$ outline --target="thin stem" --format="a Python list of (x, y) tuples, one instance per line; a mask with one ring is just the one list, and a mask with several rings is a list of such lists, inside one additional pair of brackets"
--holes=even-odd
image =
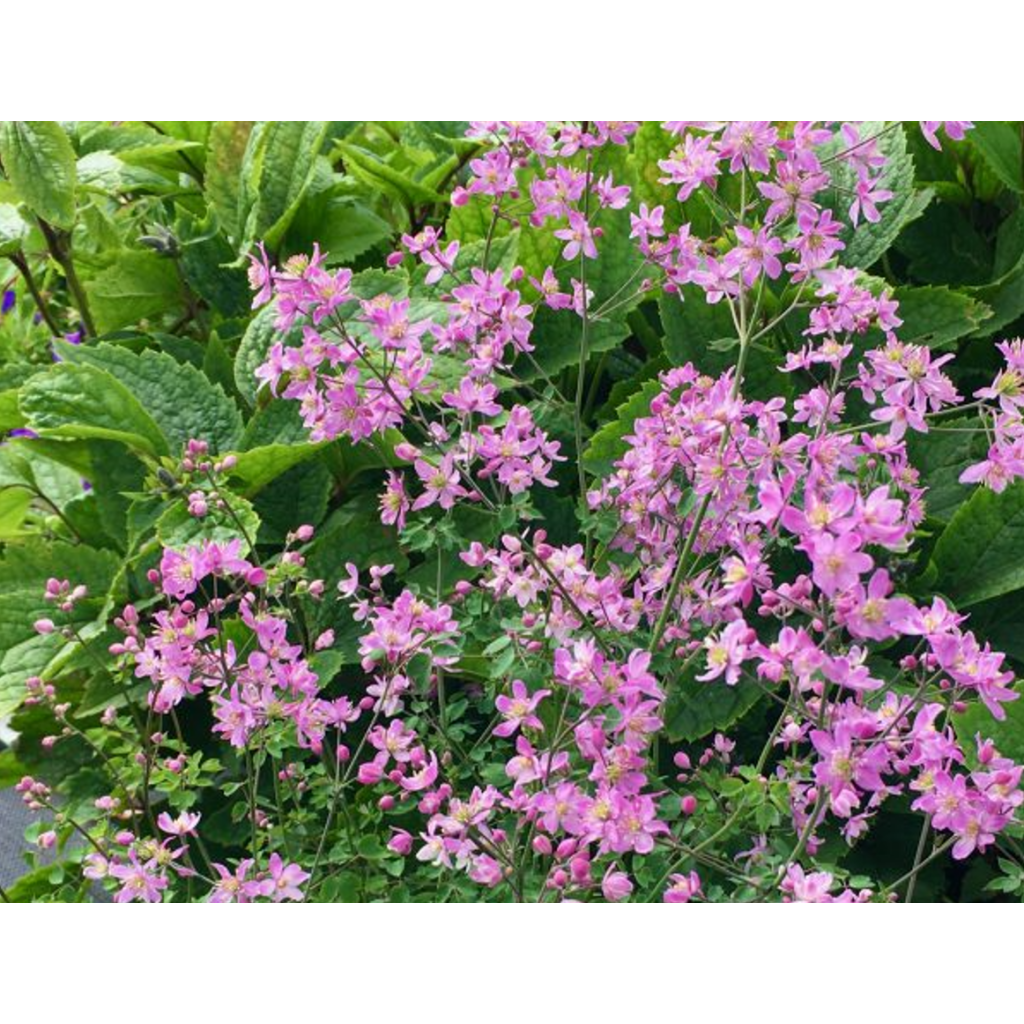
[(71, 254), (69, 236), (63, 233), (59, 233), (43, 219), (39, 218), (38, 223), (47, 243), (50, 253), (62, 269), (70, 292), (82, 322), (85, 333), (90, 336), (95, 336), (97, 332), (85, 291), (77, 275)]
[(907, 890), (905, 902), (909, 903), (912, 902), (918, 874), (924, 853), (924, 851), (931, 826), (931, 818), (926, 816), (922, 826), (916, 851), (909, 885)]
[(60, 327), (54, 319), (40, 291), (29, 266), (28, 262), (20, 252), (9, 257), (11, 261), (21, 274), (43, 320), (54, 335), (59, 336), (62, 332)]
[(884, 892), (890, 892), (895, 890), (904, 883), (914, 878), (927, 866), (947, 851), (957, 841), (957, 837), (953, 836), (939, 846), (935, 848), (930, 855), (918, 863), (909, 871), (894, 882), (884, 887)]

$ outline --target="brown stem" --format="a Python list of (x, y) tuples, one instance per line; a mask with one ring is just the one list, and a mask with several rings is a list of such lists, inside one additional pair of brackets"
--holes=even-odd
[(52, 333), (57, 337), (63, 332), (52, 316), (35, 280), (28, 263), (23, 254), (19, 252), (8, 257), (23, 277), (31, 295), (42, 318)]
[(97, 333), (86, 294), (75, 269), (71, 255), (68, 235), (57, 231), (42, 218), (38, 218), (38, 223), (47, 243), (50, 253), (62, 269), (77, 310), (79, 314), (86, 334), (94, 337)]

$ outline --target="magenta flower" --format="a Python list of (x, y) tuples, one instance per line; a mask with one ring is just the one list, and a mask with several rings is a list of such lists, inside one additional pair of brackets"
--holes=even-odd
[(400, 531), (404, 529), (407, 514), (411, 507), (411, 503), (406, 495), (403, 475), (389, 469), (385, 489), (380, 498), (381, 520), (384, 525), (393, 525)]
[(442, 459), (439, 465), (435, 466), (421, 459), (414, 460), (414, 468), (426, 491), (412, 503), (412, 510), (416, 511), (438, 503), (442, 509), (451, 509), (458, 498), (466, 496), (468, 492), (459, 485), (460, 475), (454, 467), (454, 456), (450, 451)]
[(559, 229), (554, 232), (555, 237), (566, 242), (561, 254), (563, 259), (568, 260), (574, 259), (582, 252), (585, 257), (592, 259), (596, 259), (598, 254), (593, 238), (593, 232), (582, 213), (571, 211), (568, 216), (569, 223), (567, 228)]
[(750, 646), (755, 639), (753, 631), (748, 627), (743, 619), (737, 619), (727, 625), (718, 637), (710, 636), (703, 642), (707, 655), (707, 670), (695, 678), (702, 681), (708, 681), (724, 676), (727, 685), (732, 686), (738, 682), (742, 669), (743, 661), (750, 657)]
[(310, 874), (302, 870), (298, 864), (292, 863), (285, 864), (280, 856), (276, 852), (270, 855), (268, 866), (272, 885), (271, 894), (274, 902), (280, 902), (286, 900), (301, 901), (305, 898), (299, 886), (309, 879)]
[(550, 694), (550, 690), (538, 690), (531, 696), (523, 680), (516, 679), (512, 683), (512, 698), (503, 694), (496, 698), (496, 707), (505, 720), (494, 729), (494, 734), (503, 737), (511, 736), (519, 728), (543, 729), (543, 724), (534, 712), (542, 699)]
[(168, 812), (163, 812), (157, 816), (157, 826), (163, 831), (169, 834), (181, 837), (194, 833), (201, 817), (199, 813), (183, 812), (173, 819)]
[(961, 141), (965, 136), (966, 131), (974, 127), (973, 122), (967, 121), (921, 121), (920, 124), (923, 136), (930, 145), (937, 150), (941, 150), (941, 144), (937, 137), (937, 131), (941, 128), (949, 138), (955, 141)]
[(861, 576), (873, 567), (873, 560), (861, 551), (861, 539), (856, 533), (850, 532), (837, 537), (827, 533), (806, 536), (799, 546), (810, 555), (813, 565), (813, 581), (827, 597), (832, 597), (838, 592), (848, 589), (858, 583)]
[(144, 863), (140, 863), (134, 850), (129, 853), (129, 863), (111, 863), (108, 870), (109, 875), (121, 881), (121, 888), (115, 896), (115, 902), (121, 903), (135, 901), (152, 903), (161, 901), (161, 892), (166, 889), (168, 884), (167, 878), (157, 872), (156, 860), (149, 860)]
[(696, 871), (692, 871), (687, 874), (675, 873), (669, 877), (670, 884), (663, 894), (663, 902), (670, 903), (687, 903), (696, 896), (701, 895), (701, 881)]

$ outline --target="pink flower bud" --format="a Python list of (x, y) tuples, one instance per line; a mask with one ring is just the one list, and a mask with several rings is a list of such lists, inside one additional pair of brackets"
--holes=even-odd
[(34, 622), (33, 627), (38, 634), (45, 635), (52, 634), (56, 629), (56, 627), (52, 620), (47, 618), (41, 618)]
[(399, 829), (395, 829), (391, 839), (387, 842), (387, 847), (395, 853), (401, 856), (406, 856), (411, 852), (413, 843), (413, 837), (409, 832)]
[(544, 835), (536, 835), (532, 841), (532, 845), (535, 852), (542, 856), (550, 856), (552, 852), (552, 844), (549, 838)]
[(613, 871), (609, 869), (602, 881), (602, 892), (606, 900), (610, 902), (616, 902), (627, 898), (632, 892), (634, 887), (627, 874), (621, 871)]
[(683, 814), (688, 816), (693, 814), (696, 812), (698, 805), (696, 798), (692, 794), (688, 794), (683, 796), (680, 802), (681, 810)]

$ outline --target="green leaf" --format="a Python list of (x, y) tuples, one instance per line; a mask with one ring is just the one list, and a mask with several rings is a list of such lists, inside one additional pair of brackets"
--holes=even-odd
[(116, 255), (113, 262), (85, 285), (98, 330), (104, 333), (135, 325), (147, 318), (175, 315), (184, 309), (184, 298), (181, 285), (173, 261), (159, 256), (155, 252), (127, 250)]
[(970, 144), (981, 156), (985, 164), (1003, 185), (1018, 193), (1024, 192), (1024, 166), (1022, 162), (1021, 137), (1017, 128), (1006, 121), (979, 121), (967, 137)]
[(301, 326), (295, 326), (286, 332), (279, 332), (274, 325), (276, 313), (272, 304), (260, 310), (249, 323), (237, 350), (234, 366), (234, 378), (239, 394), (251, 405), (255, 405), (258, 382), (254, 371), (265, 361), (268, 351), (275, 342), (280, 341), (287, 347), (301, 345), (303, 336)]
[(178, 501), (164, 512), (156, 522), (156, 537), (162, 545), (179, 551), (191, 546), (195, 546), (206, 540), (221, 543), (235, 539), (242, 540), (243, 553), (250, 548), (245, 536), (254, 541), (260, 528), (260, 519), (250, 503), (237, 495), (231, 495), (228, 500), (231, 512), (216, 508), (212, 503), (208, 514), (200, 518), (190, 515), (184, 502)]
[(273, 485), (265, 488), (255, 500), (254, 507), (261, 520), (260, 543), (283, 544), (287, 533), (304, 524), (318, 526), (326, 514), (334, 481), (327, 467), (319, 461), (293, 466), (276, 479)]
[(22, 488), (5, 487), (0, 483), (0, 542), (4, 542), (24, 536), (26, 532), (23, 528), (24, 521), (33, 499), (32, 492)]
[(713, 732), (727, 729), (733, 725), (755, 705), (763, 694), (761, 688), (753, 682), (742, 680), (734, 686), (725, 685), (720, 679), (705, 682), (695, 679), (696, 670), (691, 668), (684, 677), (672, 685), (667, 696), (664, 716), (666, 733), (672, 742), (693, 741), (709, 736)]
[(181, 140), (205, 146), (212, 130), (213, 122), (207, 121), (156, 121), (150, 122), (168, 136)]
[(335, 196), (326, 193), (313, 197), (308, 197), (297, 214), (288, 236), (289, 247), (300, 248), (304, 251), (311, 249), (313, 242), (318, 242), (330, 265), (349, 263), (379, 243), (391, 237), (392, 229), (388, 222), (376, 214), (365, 203), (351, 197)]
[(23, 219), (15, 205), (8, 203), (0, 203), (0, 256), (8, 256), (19, 253), (29, 232), (29, 227)]
[[(41, 674), (65, 643), (58, 634), (38, 635), (32, 624), (41, 617), (59, 618), (61, 623), (74, 623), (79, 629), (96, 620), (120, 565), (120, 558), (111, 552), (80, 545), (35, 542), (29, 545), (7, 545), (0, 561), (0, 717), (4, 717), (17, 707), (24, 697), (24, 681), (30, 675)], [(76, 604), (73, 611), (55, 616), (52, 603), (45, 600), (43, 596), (47, 579), (52, 576), (69, 579), (74, 585), (83, 584), (89, 589), (87, 597)]]
[(58, 228), (70, 231), (75, 221), (76, 155), (64, 130), (57, 121), (0, 121), (0, 154), (7, 176), (22, 201), (42, 219)]
[(591, 473), (598, 476), (605, 476), (611, 472), (615, 462), (625, 455), (629, 447), (624, 438), (631, 433), (636, 419), (650, 414), (650, 402), (660, 390), (660, 383), (656, 380), (645, 382), (626, 402), (618, 406), (616, 418), (605, 424), (593, 434), (583, 454), (583, 466)]
[(445, 202), (445, 198), (431, 188), (415, 180), (406, 174), (386, 163), (375, 154), (365, 149), (346, 142), (339, 142), (335, 150), (343, 158), (346, 171), (372, 189), (377, 190), (409, 204), (428, 204)]
[(104, 438), (121, 442), (136, 450), (152, 455), (170, 455), (167, 442), (156, 423), (136, 397), (114, 376), (93, 366), (62, 363), (30, 379), (21, 389), (20, 406), (30, 427), (45, 436), (72, 439)]
[(957, 511), (936, 543), (933, 558), (938, 571), (938, 588), (953, 598), (960, 608), (1024, 587), (1024, 560), (1020, 557), (1024, 548), (1024, 482), (1017, 481), (998, 494), (986, 488), (976, 488), (972, 496)]
[(979, 702), (971, 705), (964, 712), (954, 715), (952, 720), (958, 740), (968, 750), (974, 749), (974, 737), (978, 734), (993, 741), (1000, 754), (1019, 763), (1024, 759), (1024, 699), (1020, 698), (1003, 706), (1007, 717), (1002, 721), (996, 721), (986, 706)]
[(899, 304), (898, 314), (904, 322), (899, 334), (902, 341), (911, 344), (924, 344), (933, 348), (948, 347), (956, 341), (973, 333), (993, 314), (987, 305), (968, 294), (945, 287), (898, 287), (893, 293)]
[[(905, 132), (901, 125), (886, 127), (885, 122), (864, 122), (859, 129), (862, 142), (876, 136), (878, 149), (886, 158), (887, 162), (877, 183), (877, 187), (893, 191), (893, 198), (879, 208), (880, 220), (876, 223), (861, 221), (856, 228), (847, 228), (841, 236), (847, 248), (839, 254), (843, 266), (869, 268), (888, 250), (904, 226), (921, 214), (931, 197), (930, 191), (918, 192), (914, 190), (914, 162), (908, 152)], [(832, 177), (839, 190), (835, 206), (842, 208), (848, 205), (857, 184), (857, 169), (850, 162), (840, 162), (833, 167)], [(831, 144), (836, 151), (849, 148), (841, 139)]]
[(57, 344), (63, 358), (69, 362), (93, 366), (118, 379), (145, 407), (162, 432), (173, 453), (179, 452), (190, 438), (207, 440), (215, 453), (223, 454), (237, 447), (242, 434), (242, 420), (237, 407), (220, 386), (213, 383), (200, 370), (188, 363), (180, 363), (168, 354), (151, 349), (136, 353), (123, 346), (104, 343), (87, 347)]
[(921, 483), (928, 488), (925, 498), (925, 507), (929, 518), (947, 522), (972, 494), (972, 485), (960, 484), (959, 477), (968, 466), (984, 459), (987, 448), (987, 442), (979, 420), (965, 416), (942, 420), (941, 426), (950, 430), (933, 430), (926, 434), (911, 432), (907, 438), (911, 465), (919, 471)]
[(278, 477), (313, 456), (323, 446), (306, 443), (297, 444), (272, 444), (241, 452), (236, 455), (237, 463), (231, 471), (231, 478), (238, 482), (243, 492), (248, 496), (254, 495)]
[(221, 225), (228, 237), (237, 242), (240, 236), (239, 206), (241, 189), (241, 170), (247, 144), (254, 125), (253, 121), (215, 121), (210, 128), (204, 185), (207, 201), (215, 212)]
[(312, 178), (316, 159), (327, 137), (329, 121), (268, 121), (257, 124), (249, 138), (243, 161), (242, 171), (244, 184), (243, 200), (247, 205), (242, 253), (246, 253), (255, 241), (263, 241), (270, 249), (278, 246), (300, 205)]

